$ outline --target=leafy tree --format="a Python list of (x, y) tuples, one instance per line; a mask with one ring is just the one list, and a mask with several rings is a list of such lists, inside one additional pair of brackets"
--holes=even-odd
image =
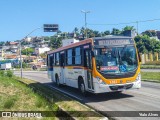
[(121, 31), (119, 29), (113, 28), (111, 34), (114, 35), (120, 35), (121, 33)]
[(160, 50), (160, 41), (156, 41), (155, 39), (150, 39), (150, 37), (146, 35), (141, 36), (139, 35), (134, 38), (134, 39), (136, 43), (137, 47), (139, 51), (139, 52), (143, 53), (150, 52), (159, 52)]
[(44, 36), (44, 41), (49, 41), (50, 39), (50, 37), (46, 36), (45, 38)]
[(22, 55), (31, 55), (32, 52), (33, 54), (34, 50), (33, 48), (27, 48), (22, 50)]
[(6, 41), (5, 45), (8, 46), (10, 45), (10, 42), (8, 41)]
[(104, 35), (110, 35), (110, 31), (109, 30), (105, 30), (107, 31), (104, 31)]
[(47, 58), (47, 53), (43, 53), (39, 55), (42, 57), (43, 58)]
[(80, 29), (80, 33), (83, 37), (84, 39), (85, 33), (85, 28), (83, 27)]
[(155, 30), (147, 30), (144, 32), (142, 32), (142, 35), (146, 35), (150, 37), (156, 36), (157, 34)]
[(62, 39), (64, 38), (60, 37), (51, 36), (50, 38), (51, 42), (50, 40), (50, 47), (51, 45), (52, 49), (55, 49), (61, 47), (62, 43)]
[(1, 43), (0, 41), (0, 46), (2, 46), (6, 43), (2, 41)]
[(135, 30), (134, 26), (127, 26), (125, 27), (124, 27), (122, 31)]

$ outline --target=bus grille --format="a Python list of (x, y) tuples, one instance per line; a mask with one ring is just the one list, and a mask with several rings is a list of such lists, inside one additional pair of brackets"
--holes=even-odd
[(124, 89), (128, 89), (132, 88), (133, 84), (128, 84), (126, 85), (121, 85), (109, 86), (111, 90), (115, 90)]

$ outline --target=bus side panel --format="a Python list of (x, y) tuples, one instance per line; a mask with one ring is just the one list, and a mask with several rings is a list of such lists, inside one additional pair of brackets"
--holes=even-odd
[(51, 79), (51, 72), (49, 68), (47, 68), (48, 78)]
[(65, 78), (66, 84), (66, 85), (76, 88), (78, 88), (78, 77), (80, 76), (84, 78), (84, 74), (85, 76), (84, 72), (85, 74), (84, 69), (81, 68), (83, 67), (67, 67), (66, 69), (65, 67), (65, 72), (66, 78), (65, 76), (66, 80)]

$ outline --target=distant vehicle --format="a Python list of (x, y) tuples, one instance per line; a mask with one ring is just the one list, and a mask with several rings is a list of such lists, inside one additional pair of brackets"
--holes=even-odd
[(47, 58), (48, 74), (52, 81), (56, 83), (58, 87), (62, 84), (76, 88), (79, 88), (84, 95), (87, 92), (95, 93), (114, 92), (120, 92), (124, 90), (133, 89), (131, 88), (137, 89), (141, 87), (141, 83), (140, 64), (141, 61), (134, 41), (131, 37), (119, 36), (108, 36), (106, 37), (100, 37), (92, 38), (80, 41), (81, 42), (72, 43), (69, 45), (64, 46), (53, 51), (48, 52)]
[(35, 65), (33, 65), (32, 68), (33, 70), (37, 70), (37, 66)]
[(10, 70), (12, 67), (11, 63), (5, 63), (1, 64), (1, 70)]

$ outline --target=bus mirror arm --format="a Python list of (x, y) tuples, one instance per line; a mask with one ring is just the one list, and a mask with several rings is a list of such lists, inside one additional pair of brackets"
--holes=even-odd
[(139, 61), (141, 64), (141, 57), (139, 51), (138, 54)]
[(95, 57), (94, 51), (91, 51), (91, 56), (94, 57)]

